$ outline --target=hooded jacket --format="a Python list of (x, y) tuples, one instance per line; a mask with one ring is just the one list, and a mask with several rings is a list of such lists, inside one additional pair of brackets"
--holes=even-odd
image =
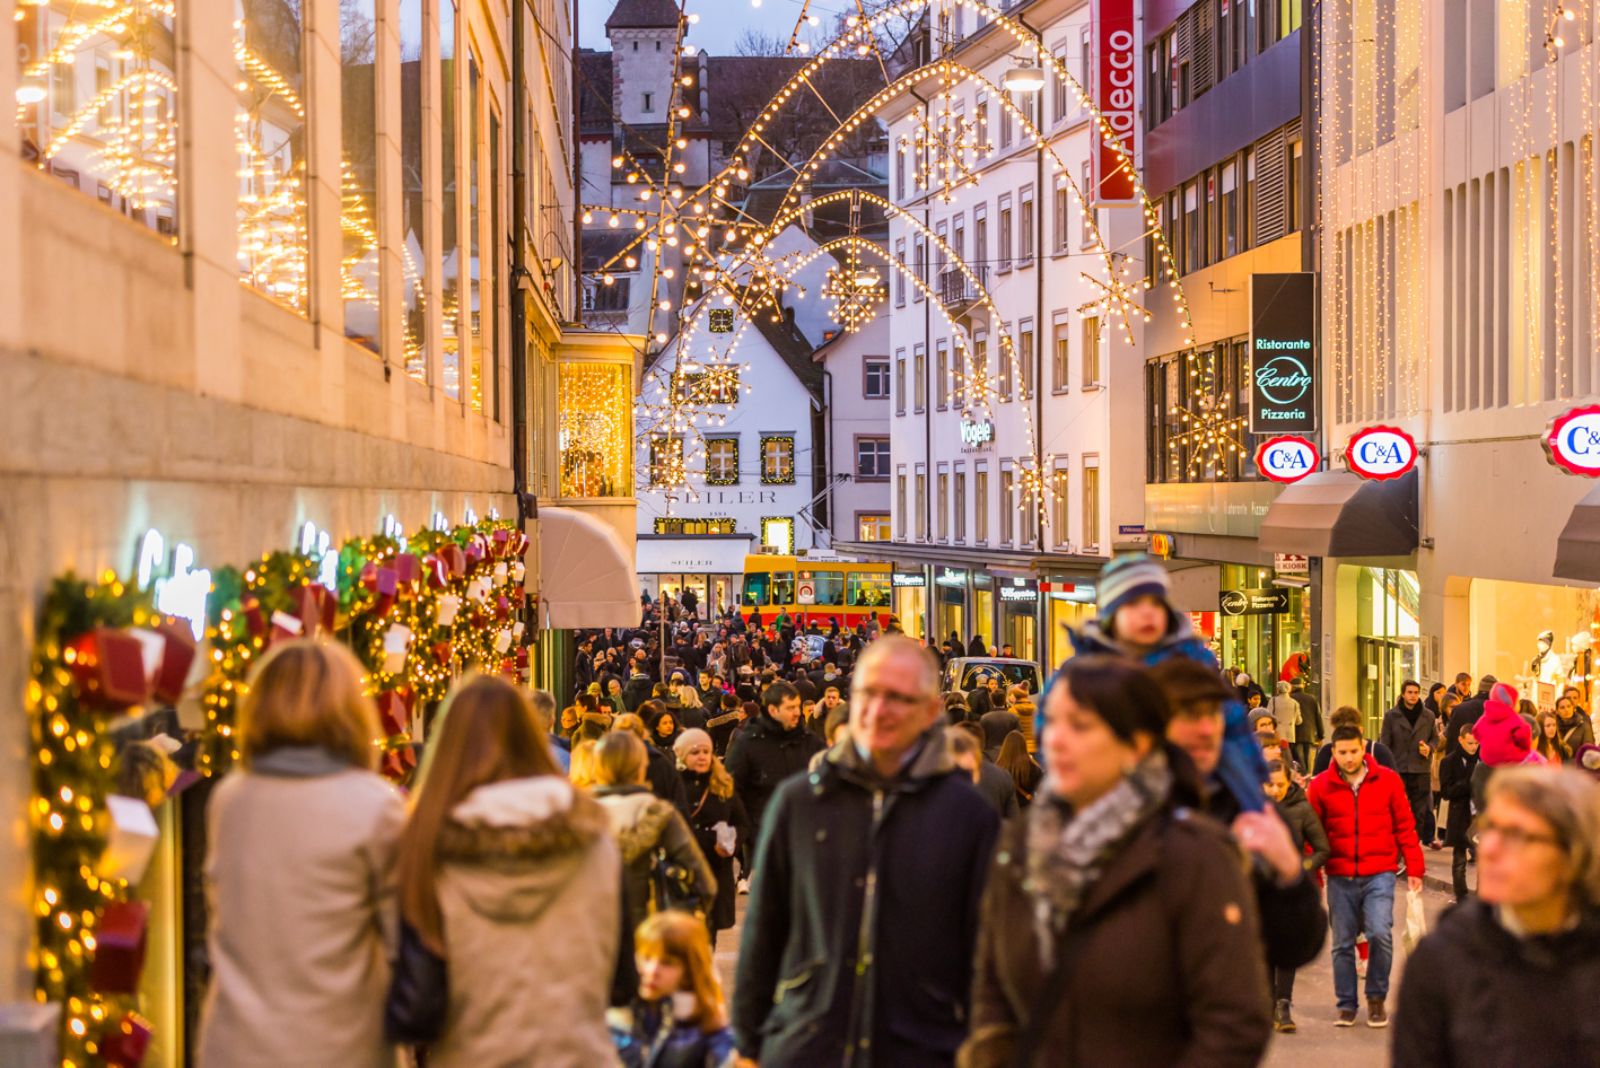
[(1485, 702), (1483, 715), (1477, 721), (1474, 731), (1480, 743), (1480, 758), (1484, 764), (1490, 767), (1518, 764), (1526, 760), (1531, 752), (1533, 731), (1509, 703), (1491, 699)]
[[(1265, 759), (1252, 727), (1248, 710), (1242, 700), (1228, 702), (1224, 707), (1225, 732), (1223, 750), (1216, 776), (1235, 798), (1244, 811), (1262, 811), (1267, 804), (1262, 785), (1267, 776)], [(1220, 669), (1208, 646), (1194, 631), (1188, 616), (1169, 609), (1170, 628), (1162, 643), (1142, 657), (1139, 662), (1148, 668), (1172, 657), (1182, 657), (1193, 660), (1215, 671)], [(1102, 630), (1098, 621), (1090, 620), (1070, 635), (1075, 654), (1104, 654), (1126, 658), (1128, 653)], [(1036, 717), (1035, 736), (1042, 736), (1042, 729)]]
[(1474, 896), (1447, 912), (1409, 956), (1395, 1016), (1393, 1068), (1499, 1068), (1560, 1065), (1566, 1068), (1600, 1067), (1600, 1047), (1594, 1021), (1595, 990), (1600, 987), (1600, 914), (1592, 909), (1580, 915), (1576, 928), (1554, 935), (1520, 938), (1504, 928), (1491, 907)]
[(1431, 774), (1431, 756), (1422, 756), (1418, 743), (1426, 743), (1431, 749), (1436, 743), (1436, 715), (1419, 701), (1415, 723), (1409, 719), (1403, 704), (1399, 702), (1384, 714), (1378, 741), (1390, 749), (1396, 761), (1396, 770), (1402, 774)]
[(834, 747), (816, 770), (779, 787), (760, 837), (734, 988), (733, 1023), (740, 1051), (766, 1068), (812, 1068), (819, 1065), (927, 1068), (951, 1064), (966, 1031), (980, 898), (1000, 820), (967, 778), (956, 771), (938, 724), (923, 737), (902, 774), (886, 782), (847, 738)]
[(454, 810), (439, 839), (438, 894), (443, 921), (449, 1006), (443, 1035), (429, 1050), (429, 1068), (477, 1068), (523, 1064), (577, 1068), (618, 1063), (604, 1020), (618, 937), (619, 856), (600, 806), (559, 777), (541, 776), (489, 784), (473, 791)]
[(1440, 766), (1440, 793), (1442, 798), (1449, 802), (1446, 831), (1444, 837), (1445, 844), (1457, 848), (1470, 846), (1469, 831), (1474, 811), (1473, 802), (1473, 776), (1479, 762), (1478, 754), (1468, 754), (1463, 747), (1443, 756)]
[(725, 762), (754, 829), (759, 832), (769, 803), (779, 785), (790, 776), (806, 771), (812, 755), (826, 748), (825, 743), (800, 720), (794, 728), (786, 730), (762, 708), (729, 743)]
[(1304, 789), (1299, 785), (1291, 782), (1284, 799), (1275, 803), (1275, 807), (1289, 829), (1298, 850), (1303, 853), (1307, 844), (1311, 845), (1311, 852), (1303, 858), (1303, 869), (1309, 873), (1314, 872), (1326, 864), (1330, 856), (1329, 840), (1320, 821), (1312, 809)]
[(1308, 801), (1326, 831), (1331, 853), (1326, 869), (1330, 877), (1364, 877), (1397, 871), (1402, 854), (1409, 874), (1420, 878), (1427, 868), (1410, 806), (1400, 775), (1380, 765), (1369, 753), (1365, 758), (1367, 771), (1357, 790), (1352, 788), (1335, 765), (1314, 778), (1307, 791)]

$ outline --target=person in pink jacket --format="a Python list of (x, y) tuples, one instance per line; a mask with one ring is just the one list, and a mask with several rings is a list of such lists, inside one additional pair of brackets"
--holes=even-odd
[(1480, 760), (1489, 768), (1528, 762), (1532, 751), (1532, 727), (1515, 711), (1519, 696), (1515, 688), (1504, 683), (1498, 683), (1493, 686), (1485, 703), (1483, 715), (1475, 726), (1475, 732), (1480, 744)]

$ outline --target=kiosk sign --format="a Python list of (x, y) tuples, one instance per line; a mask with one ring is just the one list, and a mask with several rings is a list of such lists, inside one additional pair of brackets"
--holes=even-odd
[(1291, 435), (1272, 438), (1265, 442), (1257, 449), (1255, 460), (1258, 471), (1267, 479), (1286, 484), (1295, 483), (1316, 471), (1320, 463), (1320, 455), (1315, 444), (1307, 438)]
[(1350, 438), (1345, 451), (1347, 464), (1351, 471), (1363, 478), (1380, 481), (1399, 478), (1414, 468), (1418, 455), (1416, 441), (1406, 432), (1398, 428), (1386, 426), (1374, 426), (1359, 431)]
[(1547, 429), (1542, 442), (1549, 462), (1566, 473), (1588, 478), (1600, 478), (1600, 405), (1589, 405), (1572, 409), (1556, 417)]

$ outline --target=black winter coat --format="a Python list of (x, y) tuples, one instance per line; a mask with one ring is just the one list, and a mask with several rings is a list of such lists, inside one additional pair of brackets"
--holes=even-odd
[(1290, 695), (1301, 708), (1301, 721), (1296, 727), (1293, 741), (1299, 744), (1320, 744), (1323, 738), (1323, 728), (1320, 705), (1316, 697), (1303, 689), (1297, 687), (1292, 689)]
[(1468, 724), (1476, 724), (1483, 714), (1487, 696), (1487, 692), (1480, 692), (1473, 697), (1461, 702), (1452, 709), (1446, 729), (1446, 752), (1455, 752), (1458, 747), (1458, 738), (1461, 728)]
[(722, 857), (717, 849), (716, 823), (725, 822), (737, 831), (738, 841), (734, 851), (736, 855), (751, 839), (751, 830), (744, 806), (736, 792), (727, 798), (719, 797), (709, 789), (710, 775), (682, 771), (683, 784), (688, 794), (688, 819), (697, 843), (710, 865), (717, 882), (717, 897), (708, 915), (712, 928), (718, 931), (733, 927), (736, 921), (736, 882), (733, 869), (733, 857)]
[(687, 793), (673, 755), (653, 745), (647, 745), (647, 777), (649, 789), (655, 796), (672, 804), (681, 812), (686, 815), (688, 811)]
[(1325, 865), (1331, 854), (1329, 842), (1323, 826), (1310, 805), (1304, 790), (1301, 786), (1291, 783), (1283, 801), (1275, 803), (1276, 809), (1288, 827), (1298, 849), (1303, 853), (1307, 842), (1312, 846), (1312, 852), (1304, 857), (1303, 866), (1307, 873), (1314, 872)]
[(1444, 840), (1447, 846), (1464, 847), (1471, 844), (1468, 840), (1473, 810), (1473, 774), (1479, 762), (1478, 754), (1468, 755), (1464, 750), (1459, 749), (1445, 754), (1440, 763), (1440, 793), (1442, 798), (1449, 802)]
[(817, 769), (780, 787), (760, 835), (734, 990), (733, 1021), (740, 1052), (768, 1068), (871, 1066), (875, 1068), (931, 1068), (951, 1064), (966, 1031), (981, 896), (1000, 819), (954, 766), (945, 747), (942, 727), (933, 727), (907, 770), (892, 783), (879, 780), (848, 741), (834, 747)]
[(648, 677), (639, 676), (631, 678), (624, 684), (622, 698), (629, 712), (636, 712), (644, 701), (649, 699), (653, 688), (653, 684)]
[(1600, 988), (1600, 912), (1588, 912), (1573, 931), (1521, 940), (1503, 928), (1489, 905), (1471, 897), (1448, 912), (1409, 956), (1395, 1016), (1393, 1068), (1596, 1068), (1600, 1065), (1600, 1024), (1595, 1015), (1596, 990)]
[(802, 723), (787, 731), (763, 709), (729, 742), (725, 762), (755, 830), (759, 833), (769, 802), (783, 780), (807, 770), (811, 756), (825, 748), (824, 743)]
[(1378, 742), (1388, 747), (1395, 757), (1397, 771), (1403, 774), (1427, 774), (1431, 772), (1431, 756), (1422, 756), (1418, 743), (1427, 743), (1431, 750), (1436, 740), (1436, 716), (1419, 702), (1415, 724), (1409, 720), (1403, 707), (1399, 703), (1384, 714)]
[[(1270, 967), (1295, 969), (1310, 963), (1321, 951), (1328, 929), (1327, 914), (1322, 905), (1320, 890), (1310, 878), (1302, 878), (1288, 887), (1279, 886), (1274, 875), (1262, 861), (1252, 861), (1251, 877), (1260, 919), (1261, 935), (1267, 963)], [(1225, 827), (1230, 827), (1242, 811), (1232, 792), (1225, 788), (1214, 788), (1210, 793), (1205, 809), (1206, 813)], [(1169, 758), (1176, 762), (1184, 758), (1172, 756), (1169, 745)]]

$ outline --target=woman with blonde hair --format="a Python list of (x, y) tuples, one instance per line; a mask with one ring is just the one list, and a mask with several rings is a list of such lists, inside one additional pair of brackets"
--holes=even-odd
[(613, 1035), (627, 1068), (726, 1068), (735, 1063), (736, 1050), (706, 928), (694, 915), (672, 910), (657, 913), (638, 927), (634, 937), (634, 956), (640, 982), (631, 1007), (613, 1013)]
[(375, 706), (364, 693), (362, 667), (345, 647), (329, 642), (295, 640), (276, 644), (256, 667), (242, 704), (237, 730), (241, 766), (221, 781), (209, 801), (205, 881), (210, 908), (208, 940), (212, 977), (200, 1024), (196, 1062), (208, 1068), (266, 1068), (290, 1064), (379, 1068), (394, 1062), (383, 1032), (383, 1007), (394, 935), (394, 857), (405, 814), (399, 792), (374, 772), (378, 755), (373, 741), (381, 734)]
[(616, 924), (620, 864), (603, 809), (562, 775), (550, 754), (547, 738), (522, 690), (497, 677), (479, 674), (454, 687), (438, 722), (401, 846), (398, 870), (402, 919), (401, 955), (389, 999), (387, 1023), (393, 1039), (428, 1045), (428, 1068), (469, 1068), (493, 1063), (573, 1067), (617, 1063), (603, 1020), (619, 932)]
[(698, 846), (709, 863), (717, 885), (716, 897), (707, 914), (711, 945), (715, 946), (717, 931), (734, 927), (737, 889), (732, 860), (748, 842), (750, 830), (747, 813), (735, 790), (733, 779), (720, 758), (714, 756), (711, 736), (700, 728), (691, 728), (678, 736), (675, 749), (688, 797), (689, 809), (688, 821)]
[(1395, 1018), (1393, 1064), (1398, 1068), (1576, 1065), (1596, 1063), (1592, 1020), (1596, 988), (1600, 983), (1600, 785), (1578, 769), (1528, 765), (1498, 768), (1488, 781), (1485, 807), (1473, 830), (1477, 845), (1478, 890), (1447, 913), (1411, 954)]
[(597, 759), (596, 753), (598, 744), (594, 739), (577, 742), (572, 751), (568, 778), (574, 786), (588, 790), (593, 788), (597, 783), (596, 775)]
[[(716, 880), (680, 811), (672, 804), (653, 795), (646, 783), (647, 760), (645, 743), (627, 729), (609, 733), (598, 745), (596, 774), (598, 783), (593, 795), (607, 815), (622, 856), (622, 933), (631, 933), (653, 911), (674, 907), (704, 913), (716, 897)], [(637, 982), (631, 953), (623, 945), (617, 957), (612, 989), (612, 1005), (625, 1005), (631, 999)]]

